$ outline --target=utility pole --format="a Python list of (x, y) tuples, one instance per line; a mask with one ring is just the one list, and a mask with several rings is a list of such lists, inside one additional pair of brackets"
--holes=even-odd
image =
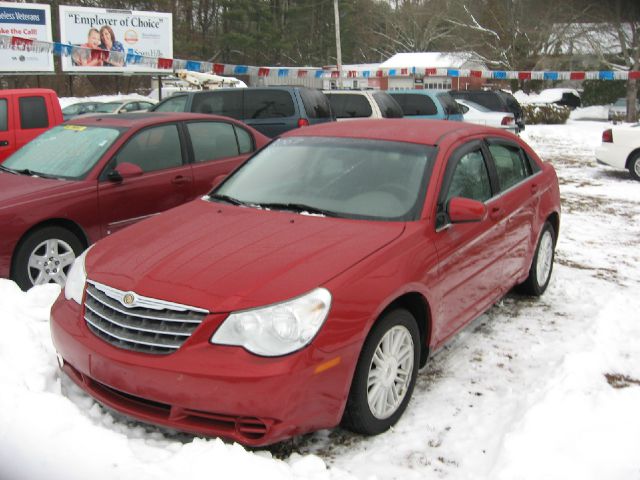
[(338, 78), (337, 85), (339, 89), (342, 87), (342, 60), (341, 49), (340, 30), (339, 13), (338, 4), (338, 0), (334, 0), (335, 31), (336, 37), (337, 63)]

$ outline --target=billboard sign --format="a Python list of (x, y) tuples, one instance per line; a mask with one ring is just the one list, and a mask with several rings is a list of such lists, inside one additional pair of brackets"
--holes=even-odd
[[(0, 35), (23, 38), (47, 42), (52, 42), (50, 5), (31, 3), (0, 2)], [(0, 54), (0, 72), (54, 72), (53, 56), (52, 52), (39, 52), (26, 49), (1, 49)]]
[(146, 57), (173, 58), (172, 14), (168, 13), (147, 12), (66, 6), (59, 6), (61, 42), (75, 46), (71, 55), (62, 57), (62, 70), (69, 72), (102, 73), (131, 72), (129, 73), (164, 71), (157, 68), (157, 63), (148, 61)]

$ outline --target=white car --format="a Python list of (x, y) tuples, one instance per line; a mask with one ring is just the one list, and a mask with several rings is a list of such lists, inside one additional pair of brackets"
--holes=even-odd
[(640, 124), (618, 126), (604, 131), (602, 135), (602, 144), (595, 152), (598, 163), (605, 164), (620, 169), (628, 169), (633, 179), (640, 181)]
[(477, 124), (509, 130), (515, 134), (517, 127), (513, 113), (493, 111), (477, 103), (468, 100), (456, 99), (456, 102), (459, 104), (464, 116), (464, 122)]

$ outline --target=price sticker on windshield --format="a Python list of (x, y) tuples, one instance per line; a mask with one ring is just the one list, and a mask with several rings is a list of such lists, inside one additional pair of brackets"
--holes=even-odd
[(86, 126), (72, 125), (65, 125), (62, 127), (66, 130), (79, 131), (83, 131), (87, 128)]

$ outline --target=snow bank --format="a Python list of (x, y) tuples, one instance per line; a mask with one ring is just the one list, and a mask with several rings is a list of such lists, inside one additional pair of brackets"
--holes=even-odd
[(562, 88), (543, 89), (539, 94), (531, 93), (533, 94), (527, 94), (521, 90), (517, 91), (513, 94), (520, 104), (547, 104), (556, 102), (561, 100), (564, 93), (570, 93), (580, 98), (580, 95), (578, 91), (574, 89)]
[(587, 107), (577, 108), (572, 111), (570, 115), (570, 119), (575, 120), (592, 120), (607, 121), (609, 112), (609, 106), (601, 106), (593, 106)]
[(76, 103), (97, 101), (95, 102), (109, 102), (125, 100), (143, 100), (148, 101), (150, 98), (139, 94), (119, 94), (117, 95), (104, 95), (89, 97), (64, 97), (58, 98), (62, 109), (63, 108)]

